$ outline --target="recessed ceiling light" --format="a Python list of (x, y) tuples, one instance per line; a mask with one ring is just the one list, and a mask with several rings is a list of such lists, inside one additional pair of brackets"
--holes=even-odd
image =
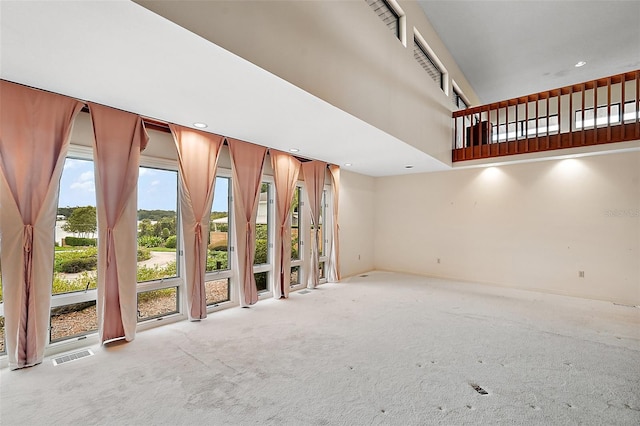
[(348, 167), (352, 166), (352, 163), (345, 163), (344, 165)]
[(193, 123), (193, 126), (197, 128), (206, 128), (209, 126), (205, 123), (200, 122), (197, 122)]
[(292, 148), (288, 150), (291, 152), (299, 152), (299, 149), (295, 148)]
[(586, 61), (580, 61), (576, 63), (575, 66), (576, 67), (581, 67), (585, 65), (586, 65)]
[(411, 165), (406, 165), (405, 168), (407, 169), (411, 169), (415, 166)]

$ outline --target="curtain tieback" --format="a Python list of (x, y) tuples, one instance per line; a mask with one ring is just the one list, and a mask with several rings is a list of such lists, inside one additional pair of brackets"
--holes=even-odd
[(112, 228), (108, 227), (107, 230), (107, 236), (106, 257), (106, 263), (107, 267), (110, 265), (111, 259), (112, 244), (113, 236), (113, 232)]
[(30, 253), (32, 249), (33, 241), (33, 226), (31, 225), (24, 225), (23, 236), (23, 249), (25, 253)]
[(202, 227), (200, 222), (197, 222), (194, 228), (194, 231), (198, 245), (201, 243), (202, 239)]
[(33, 229), (33, 225), (25, 225), (23, 232), (23, 247), (24, 269), (24, 276), (27, 300), (28, 300), (30, 291), (31, 290), (32, 264)]

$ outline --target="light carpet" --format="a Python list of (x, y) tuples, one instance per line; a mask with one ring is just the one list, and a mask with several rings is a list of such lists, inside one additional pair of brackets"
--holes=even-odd
[[(293, 293), (288, 300), (264, 300), (249, 309), (235, 308), (215, 313), (202, 322), (180, 322), (138, 333), (135, 341), (110, 347), (92, 346), (95, 356), (53, 367), (50, 357), (43, 364), (25, 370), (0, 372), (0, 424), (5, 425), (107, 424), (112, 425), (280, 424), (301, 425), (551, 424), (640, 425), (640, 309), (611, 303), (392, 273), (375, 272), (337, 284), (326, 284), (305, 294)], [(487, 392), (486, 396), (474, 389), (473, 384)]]

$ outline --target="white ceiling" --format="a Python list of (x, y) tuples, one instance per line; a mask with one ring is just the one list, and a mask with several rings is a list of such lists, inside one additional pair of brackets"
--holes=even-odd
[[(7, 80), (138, 113), (144, 116), (188, 126), (196, 122), (208, 123), (207, 131), (286, 151), (293, 147), (301, 150), (297, 155), (341, 165), (353, 163), (349, 170), (372, 176), (394, 175), (448, 169), (449, 167), (426, 154), (231, 53), (134, 3), (127, 1), (3, 1), (0, 6), (0, 78)], [(415, 166), (409, 170), (403, 167), (409, 164)]]
[[(508, 1), (459, 0), (455, 1), (420, 0), (420, 3), (435, 29), (483, 103), (490, 103), (629, 71), (640, 69), (640, 1), (539, 1), (512, 0)], [(573, 66), (580, 61), (586, 61), (587, 65), (580, 68)]]

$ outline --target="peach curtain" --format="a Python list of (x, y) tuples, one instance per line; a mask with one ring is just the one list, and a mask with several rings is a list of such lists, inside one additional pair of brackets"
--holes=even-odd
[(130, 342), (135, 336), (137, 317), (137, 280), (136, 276), (137, 260), (137, 183), (139, 171), (140, 152), (145, 148), (148, 140), (142, 120), (138, 115), (91, 103), (89, 104), (94, 130), (94, 155), (98, 228), (98, 298), (97, 302), (98, 328), (101, 342), (123, 338)]
[(339, 197), (340, 175), (340, 167), (336, 165), (329, 165), (329, 169), (331, 177), (333, 196), (333, 205), (332, 236), (330, 254), (327, 278), (328, 282), (338, 282), (340, 279), (339, 254), (339, 226), (338, 219)]
[(241, 306), (245, 307), (256, 303), (258, 299), (257, 291), (253, 269), (253, 265), (255, 257), (255, 226), (261, 186), (262, 172), (266, 155), (267, 148), (234, 139), (227, 138), (232, 164), (235, 231), (236, 242), (235, 247), (237, 275), (239, 284)]
[(274, 281), (273, 293), (275, 298), (288, 297), (290, 288), (291, 246), (291, 205), (301, 165), (299, 160), (288, 154), (274, 150), (270, 150), (270, 156), (273, 169), (276, 193), (276, 214), (275, 259), (274, 259), (276, 275)]
[(307, 288), (315, 288), (319, 282), (318, 269), (319, 271), (319, 232), (321, 224), (319, 223), (320, 219), (322, 196), (324, 187), (325, 171), (327, 167), (327, 163), (313, 160), (308, 162), (302, 163), (302, 169), (304, 177), (304, 185), (306, 190), (308, 205), (312, 221), (311, 261), (308, 277)]
[(74, 119), (82, 107), (82, 103), (73, 99), (0, 80), (0, 259), (2, 270), (6, 347), (10, 370), (32, 366), (42, 362), (47, 341), (50, 312), (51, 289), (53, 277), (54, 234), (60, 178), (69, 144), (69, 139)]
[(206, 307), (205, 276), (207, 253), (207, 234), (209, 230), (210, 215), (214, 194), (214, 189), (218, 157), (224, 138), (220, 136), (170, 124), (171, 129), (177, 148), (180, 180), (179, 191), (183, 247), (184, 253), (182, 257), (184, 266), (187, 295), (188, 313), (190, 320), (199, 320), (207, 317)]

